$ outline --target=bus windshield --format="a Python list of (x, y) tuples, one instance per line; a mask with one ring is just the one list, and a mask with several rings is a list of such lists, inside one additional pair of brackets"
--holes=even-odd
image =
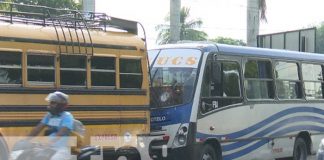
[(198, 63), (201, 55), (201, 51), (192, 49), (163, 49), (158, 55), (155, 60), (151, 70), (152, 81), (151, 90), (151, 107), (165, 107), (170, 106), (179, 105), (191, 102), (194, 90), (197, 77)]

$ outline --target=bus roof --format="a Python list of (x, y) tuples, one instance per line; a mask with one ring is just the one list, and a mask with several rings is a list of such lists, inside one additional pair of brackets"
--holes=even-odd
[[(130, 33), (124, 32), (107, 31), (91, 30), (89, 32), (78, 30), (76, 31), (73, 29), (66, 28), (56, 30), (53, 26), (46, 26), (23, 24), (12, 24), (5, 22), (0, 22), (0, 31), (1, 29), (0, 37), (0, 41), (21, 42), (40, 43), (59, 44), (59, 42), (64, 45), (66, 43), (72, 43), (76, 45), (79, 43), (83, 46), (86, 45), (90, 46), (91, 41), (94, 45), (94, 47), (99, 46), (108, 46), (108, 48), (115, 48), (113, 46), (133, 46), (139, 49), (144, 49), (144, 44), (142, 39), (136, 35)], [(91, 40), (90, 39), (89, 34), (91, 34)]]
[[(145, 50), (146, 46), (146, 39), (145, 34), (141, 37), (138, 32), (138, 27), (142, 28), (143, 32), (146, 33), (142, 25), (138, 22), (110, 16), (104, 13), (88, 12), (82, 12), (78, 10), (74, 10), (54, 8), (44, 6), (30, 5), (7, 2), (0, 2), (0, 41), (7, 42), (17, 42), (37, 44), (56, 45), (56, 48), (59, 48), (59, 52), (69, 53), (68, 47), (72, 47), (72, 51), (74, 54), (74, 47), (78, 47), (80, 53), (83, 46), (88, 54), (88, 48), (91, 48), (90, 52), (93, 54), (95, 48), (134, 50)], [(66, 47), (65, 51), (61, 49), (62, 47)]]
[(4, 2), (0, 1), (0, 21), (8, 22), (12, 24), (17, 23), (29, 24), (45, 26), (56, 26), (81, 29), (97, 29), (106, 31), (107, 28), (111, 28), (123, 30), (133, 34), (138, 34), (138, 24), (144, 30), (143, 26), (138, 22), (119, 18), (110, 16), (104, 13), (90, 12), (85, 12), (78, 10), (65, 9), (48, 7), (47, 6), (31, 5), (16, 3), (8, 2)]
[(174, 44), (162, 45), (157, 48), (153, 48), (156, 49), (179, 48), (189, 48), (202, 50), (204, 52), (217, 52), (224, 55), (232, 55), (256, 57), (270, 58), (274, 58), (292, 60), (303, 60), (319, 62), (324, 62), (324, 54), (315, 53), (303, 52), (293, 51), (278, 49), (259, 48), (255, 47), (238, 46), (222, 44), (219, 44), (211, 42), (192, 42), (188, 43), (182, 43)]

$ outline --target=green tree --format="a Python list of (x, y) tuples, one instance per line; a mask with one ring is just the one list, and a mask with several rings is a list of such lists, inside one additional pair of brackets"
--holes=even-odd
[[(198, 19), (193, 19), (189, 20), (190, 14), (190, 8), (184, 7), (181, 8), (180, 18), (180, 22), (181, 26), (180, 31), (180, 40), (187, 40), (200, 41), (207, 40), (208, 35), (205, 32), (197, 30), (197, 28), (200, 28), (203, 24), (202, 20)], [(156, 31), (158, 31), (158, 35), (157, 42), (159, 44), (165, 44), (170, 43), (170, 26), (165, 24), (160, 24), (155, 27)], [(165, 19), (165, 20), (169, 25), (170, 19), (170, 12)]]
[(78, 3), (73, 0), (13, 0), (14, 3), (24, 4), (33, 5), (37, 5), (50, 7), (54, 8), (69, 9), (82, 9), (82, 6), (80, 2)]
[[(0, 10), (9, 10), (10, 6), (10, 5), (5, 3), (1, 3), (0, 6)], [(2, 1), (0, 0), (0, 2), (12, 2), (12, 0), (4, 0)]]
[(246, 46), (246, 44), (243, 40), (239, 40), (231, 38), (225, 37), (218, 37), (214, 39), (210, 39), (210, 41), (217, 42), (215, 43), (227, 44), (233, 45)]

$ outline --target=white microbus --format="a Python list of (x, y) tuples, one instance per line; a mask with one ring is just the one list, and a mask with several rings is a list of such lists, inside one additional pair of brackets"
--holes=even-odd
[(315, 155), (320, 140), (324, 137), (324, 82), (323, 78), (324, 66), (324, 55), (319, 54), (280, 50), (245, 47), (206, 43), (192, 43), (188, 44), (178, 44), (162, 46), (149, 51), (151, 70), (151, 80), (152, 86), (150, 91), (151, 97), (151, 132), (156, 133), (164, 133), (164, 137), (151, 142), (150, 154), (153, 159), (165, 156), (176, 159), (183, 160), (191, 159), (198, 160), (256, 160), (275, 159), (291, 157), (295, 160), (306, 160), (308, 155)]

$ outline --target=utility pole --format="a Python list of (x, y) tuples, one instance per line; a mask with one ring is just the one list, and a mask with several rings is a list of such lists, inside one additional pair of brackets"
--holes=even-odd
[(181, 0), (170, 0), (170, 43), (175, 43), (180, 40), (180, 25), (181, 27), (180, 20), (180, 16), (181, 4)]
[(247, 46), (257, 47), (257, 36), (259, 33), (259, 29), (260, 17), (259, 10), (260, 0), (247, 0)]
[(84, 4), (82, 4), (83, 7), (83, 11), (86, 12), (95, 12), (95, 0), (84, 0), (80, 1)]

